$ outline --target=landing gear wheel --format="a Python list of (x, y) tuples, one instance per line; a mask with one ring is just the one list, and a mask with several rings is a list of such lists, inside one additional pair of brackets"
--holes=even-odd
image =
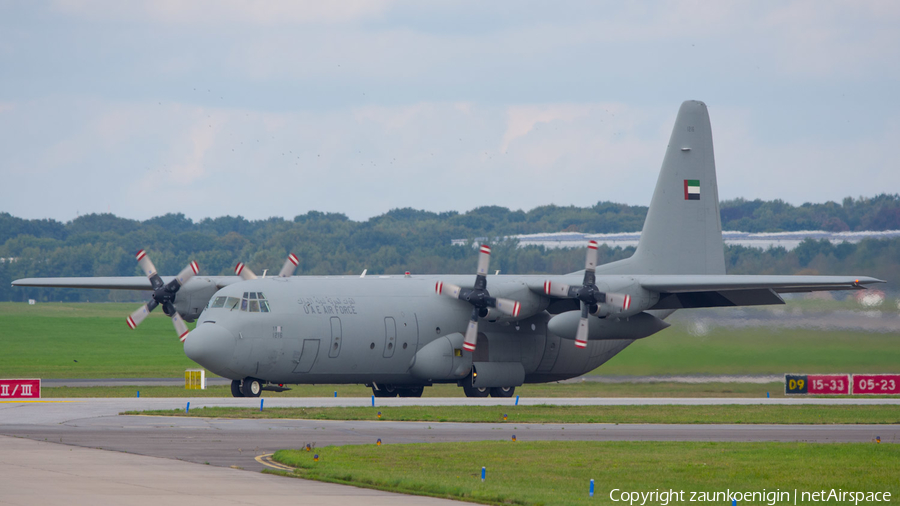
[(392, 385), (387, 385), (383, 384), (376, 387), (373, 383), (372, 389), (374, 397), (396, 397), (398, 394), (398, 389)]
[(241, 386), (240, 390), (244, 397), (259, 397), (262, 391), (262, 382), (257, 379), (248, 377), (243, 380)]
[(466, 380), (462, 386), (465, 394), (468, 397), (488, 397), (490, 393), (490, 389), (486, 387), (475, 387), (472, 385), (470, 380)]
[(495, 387), (490, 389), (490, 397), (503, 397), (508, 398), (514, 396), (515, 387)]
[(421, 385), (408, 388), (398, 389), (399, 397), (414, 397), (416, 398), (421, 397), (424, 391), (424, 386)]
[(244, 397), (244, 396), (241, 390), (241, 381), (239, 380), (233, 380), (231, 383), (231, 392), (233, 397)]

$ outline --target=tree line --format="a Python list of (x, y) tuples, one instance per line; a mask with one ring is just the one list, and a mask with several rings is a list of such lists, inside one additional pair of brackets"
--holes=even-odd
[[(134, 300), (140, 294), (91, 290), (11, 288), (11, 280), (27, 277), (74, 276), (141, 276), (133, 252), (145, 248), (162, 274), (175, 274), (191, 260), (197, 260), (204, 275), (230, 275), (236, 262), (243, 261), (257, 273), (279, 269), (289, 251), (300, 258), (297, 273), (317, 275), (359, 274), (365, 268), (370, 273), (469, 273), (475, 270), (476, 249), (450, 244), (455, 239), (566, 231), (589, 233), (635, 232), (641, 229), (648, 208), (602, 201), (591, 207), (541, 206), (525, 212), (490, 205), (465, 212), (436, 213), (411, 209), (396, 209), (364, 221), (352, 221), (342, 214), (312, 211), (289, 220), (281, 218), (254, 220), (230, 216), (193, 221), (182, 214), (169, 214), (141, 221), (104, 214), (85, 215), (65, 223), (54, 220), (26, 220), (0, 212), (0, 300)], [(723, 229), (756, 232), (812, 230), (900, 230), (900, 195), (883, 194), (872, 198), (844, 199), (842, 203), (790, 205), (782, 201), (730, 200), (720, 203)], [(827, 241), (807, 240), (791, 252), (781, 248), (762, 249), (726, 246), (728, 272), (734, 274), (841, 274), (870, 275), (889, 280), (895, 287), (900, 280), (900, 239), (881, 239), (835, 245)], [(583, 269), (584, 249), (547, 249), (535, 246), (520, 248), (514, 240), (494, 240), (491, 268), (510, 274), (559, 274)], [(629, 257), (634, 248), (600, 248), (600, 263)]]

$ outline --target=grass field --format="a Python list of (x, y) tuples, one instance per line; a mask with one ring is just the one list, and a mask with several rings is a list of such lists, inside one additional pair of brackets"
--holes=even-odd
[[(620, 500), (622, 491), (650, 492), (657, 490), (685, 491), (682, 502), (690, 502), (692, 492), (712, 493), (730, 491), (752, 492), (775, 491), (804, 492), (837, 489), (845, 491), (888, 491), (893, 502), (900, 493), (900, 445), (853, 443), (827, 444), (779, 443), (638, 442), (491, 442), (316, 447), (312, 452), (282, 449), (273, 456), (279, 462), (297, 468), (292, 476), (421, 495), (426, 495), (492, 504), (540, 505), (549, 504), (629, 504), (610, 500), (611, 490), (620, 489), (615, 498)], [(595, 479), (595, 498), (588, 497), (590, 479)], [(765, 501), (742, 501), (738, 504), (773, 504)], [(481, 467), (486, 467), (486, 481), (481, 481)], [(723, 499), (711, 502), (728, 505), (732, 501)], [(776, 504), (793, 504), (793, 497)], [(313, 454), (318, 454), (319, 462), (313, 462)], [(645, 504), (663, 504), (657, 500)], [(811, 504), (799, 499), (797, 504)]]
[(194, 409), (186, 413), (183, 409), (134, 412), (128, 414), (188, 417), (341, 420), (503, 423), (513, 426), (517, 423), (649, 423), (674, 424), (900, 424), (900, 406), (888, 405), (858, 406), (829, 406), (807, 405), (784, 406), (752, 405), (683, 406), (675, 405), (647, 406), (575, 406), (539, 405), (535, 406), (440, 406), (300, 408), (267, 408), (261, 411), (257, 408), (207, 407)]
[(21, 303), (0, 303), (0, 346), (4, 350), (0, 357), (0, 377), (74, 378), (125, 377), (184, 377), (184, 369), (198, 366), (185, 356), (170, 319), (157, 309), (136, 331), (128, 328), (124, 319), (140, 304), (86, 303), (48, 303), (31, 306)]
[[(124, 319), (135, 308), (134, 304), (43, 303), (32, 306), (21, 303), (0, 303), (0, 377), (78, 378), (115, 377), (183, 377), (183, 370), (197, 366), (186, 357), (169, 320), (157, 310), (136, 330), (127, 329)], [(609, 375), (722, 374), (781, 374), (785, 372), (825, 373), (900, 372), (900, 336), (893, 334), (839, 331), (798, 330), (762, 327), (736, 330), (713, 327), (706, 336), (693, 336), (677, 325), (654, 336), (638, 341), (593, 373)]]

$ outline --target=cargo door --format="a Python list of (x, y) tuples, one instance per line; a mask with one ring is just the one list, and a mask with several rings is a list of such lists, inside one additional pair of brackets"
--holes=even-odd
[(552, 333), (545, 330), (546, 334), (545, 345), (542, 358), (536, 372), (548, 372), (552, 370), (558, 357), (560, 346), (560, 337), (555, 335)]
[(303, 345), (299, 355), (300, 356), (295, 359), (296, 365), (293, 370), (294, 373), (308, 373), (314, 365), (319, 350), (320, 340), (318, 339), (307, 339), (303, 341)]

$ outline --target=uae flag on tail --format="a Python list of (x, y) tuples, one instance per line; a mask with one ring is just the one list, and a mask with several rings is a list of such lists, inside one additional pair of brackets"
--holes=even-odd
[(700, 184), (699, 180), (684, 180), (684, 196), (685, 200), (700, 200)]

